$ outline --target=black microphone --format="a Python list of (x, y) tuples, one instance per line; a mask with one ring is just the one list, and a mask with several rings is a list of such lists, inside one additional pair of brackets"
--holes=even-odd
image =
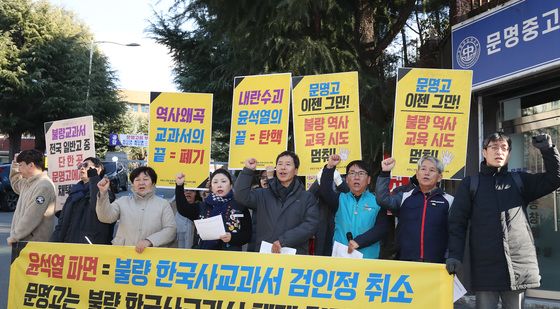
[(347, 240), (349, 241), (353, 240), (353, 236), (351, 232), (347, 232), (346, 235)]

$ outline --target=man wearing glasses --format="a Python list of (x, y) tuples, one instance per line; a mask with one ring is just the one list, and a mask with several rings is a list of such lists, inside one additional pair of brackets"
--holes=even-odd
[[(97, 184), (104, 175), (105, 171), (103, 164), (98, 158), (88, 157), (81, 163), (77, 167), (79, 171), (80, 181), (73, 185), (61, 211), (57, 212), (58, 222), (52, 235), (50, 241), (57, 242), (76, 243), (106, 244), (110, 245), (113, 237), (114, 224), (108, 224), (100, 222), (97, 217), (96, 208), (97, 195), (99, 191)], [(111, 202), (116, 198), (110, 191), (109, 196)]]
[(462, 265), (467, 232), (470, 233), (469, 247), (470, 251), (472, 287), (476, 295), (476, 308), (497, 308), (500, 298), (502, 302), (502, 308), (523, 308), (524, 293), (527, 288), (535, 288), (540, 286), (540, 278), (536, 253), (533, 239), (526, 215), (526, 208), (529, 203), (556, 190), (560, 185), (560, 156), (549, 135), (533, 136), (532, 144), (541, 151), (546, 172), (534, 174), (524, 172), (510, 173), (507, 166), (512, 145), (511, 139), (503, 133), (496, 132), (490, 135), (484, 140), (482, 153), (484, 158), (478, 175), (465, 178), (459, 186), (449, 218), (449, 257), (446, 262), (447, 271), (453, 275)]
[(424, 156), (418, 162), (418, 168), (415, 175), (419, 186), (413, 186), (408, 190), (404, 190), (392, 195), (389, 192), (390, 171), (394, 168), (396, 162), (394, 158), (384, 159), (381, 164), (382, 172), (378, 178), (376, 186), (376, 192), (377, 202), (384, 208), (396, 213), (398, 220), (396, 239), (398, 250), (397, 256), (398, 260), (438, 263), (445, 263), (448, 238), (447, 222), (449, 210), (454, 198), (437, 186), (441, 180), (444, 167), (441, 161), (431, 156)]
[(339, 155), (335, 154), (330, 156), (327, 164), (322, 171), (319, 190), (319, 194), (332, 210), (335, 215), (334, 235), (333, 240), (342, 244), (347, 244), (349, 254), (356, 250), (362, 253), (364, 258), (375, 259), (379, 258), (380, 248), (380, 242), (385, 236), (388, 230), (388, 220), (386, 214), (377, 203), (375, 197), (367, 188), (371, 180), (370, 171), (366, 163), (361, 160), (351, 161), (346, 167), (346, 181), (350, 191), (345, 193), (333, 191), (334, 172), (341, 159)]

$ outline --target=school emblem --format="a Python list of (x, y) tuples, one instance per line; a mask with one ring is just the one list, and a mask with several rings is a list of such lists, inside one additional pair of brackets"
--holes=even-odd
[(464, 69), (468, 69), (475, 65), (479, 58), (481, 51), (481, 47), (480, 43), (477, 38), (473, 37), (474, 36), (470, 36), (462, 40), (462, 41), (457, 48), (456, 59), (459, 66)]
[(38, 196), (37, 198), (36, 196), (36, 203), (40, 205), (44, 204), (45, 200), (46, 199), (42, 196)]

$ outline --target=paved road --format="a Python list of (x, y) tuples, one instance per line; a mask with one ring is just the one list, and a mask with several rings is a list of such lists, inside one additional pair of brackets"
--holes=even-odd
[(0, 308), (7, 308), (7, 300), (9, 280), (9, 271), (11, 255), (11, 248), (7, 246), (6, 241), (9, 235), (10, 227), (13, 215), (13, 213), (9, 212), (0, 212)]

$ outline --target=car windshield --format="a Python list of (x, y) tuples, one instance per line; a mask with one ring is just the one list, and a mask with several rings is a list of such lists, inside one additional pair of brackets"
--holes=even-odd
[(114, 162), (103, 162), (103, 164), (105, 168), (105, 172), (108, 174), (114, 173), (116, 169), (116, 163)]

